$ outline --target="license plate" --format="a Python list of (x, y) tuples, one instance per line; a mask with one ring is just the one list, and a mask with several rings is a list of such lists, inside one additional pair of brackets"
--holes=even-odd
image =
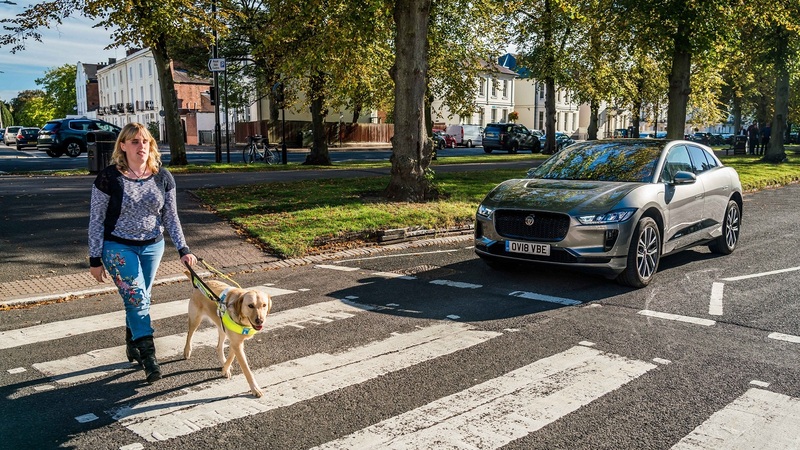
[(521, 253), (533, 255), (550, 256), (550, 245), (548, 244), (513, 241), (505, 241), (505, 248), (507, 252)]

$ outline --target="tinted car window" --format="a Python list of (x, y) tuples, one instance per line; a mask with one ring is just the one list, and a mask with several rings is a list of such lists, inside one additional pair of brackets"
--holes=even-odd
[(654, 170), (662, 151), (662, 145), (656, 144), (610, 142), (602, 145), (595, 143), (591, 145), (583, 144), (574, 145), (550, 158), (534, 170), (529, 172), (529, 177), (534, 178), (609, 181), (648, 182), (652, 180)]
[(693, 163), (694, 171), (697, 175), (708, 170), (711, 168), (716, 166), (716, 161), (712, 160), (714, 159), (708, 155), (706, 151), (698, 147), (692, 146), (688, 146), (689, 153)]
[(47, 122), (42, 129), (43, 130), (50, 131), (54, 131), (59, 129), (60, 127), (60, 122)]
[(666, 159), (661, 179), (663, 181), (672, 181), (677, 171), (682, 171), (693, 172), (693, 165), (687, 149), (685, 146), (678, 146), (671, 149)]

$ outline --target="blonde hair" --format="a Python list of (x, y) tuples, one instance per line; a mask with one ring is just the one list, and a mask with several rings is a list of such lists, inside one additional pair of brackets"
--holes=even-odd
[(149, 142), (149, 150), (148, 159), (146, 163), (148, 168), (153, 174), (157, 173), (161, 165), (161, 155), (158, 149), (158, 145), (145, 125), (137, 122), (132, 122), (125, 125), (120, 132), (117, 138), (110, 162), (116, 164), (121, 171), (129, 171), (129, 166), (126, 157), (121, 145), (124, 142), (133, 138), (141, 132), (143, 138)]

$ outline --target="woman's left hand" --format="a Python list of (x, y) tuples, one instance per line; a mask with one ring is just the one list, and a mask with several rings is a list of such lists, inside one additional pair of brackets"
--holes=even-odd
[(186, 265), (190, 266), (194, 266), (197, 262), (197, 258), (192, 254), (190, 253), (181, 257), (181, 261)]

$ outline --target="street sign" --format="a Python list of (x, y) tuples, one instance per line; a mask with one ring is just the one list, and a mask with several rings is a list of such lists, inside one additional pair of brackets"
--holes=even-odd
[(224, 72), (226, 69), (226, 60), (223, 58), (212, 58), (208, 60), (208, 69), (212, 72)]

